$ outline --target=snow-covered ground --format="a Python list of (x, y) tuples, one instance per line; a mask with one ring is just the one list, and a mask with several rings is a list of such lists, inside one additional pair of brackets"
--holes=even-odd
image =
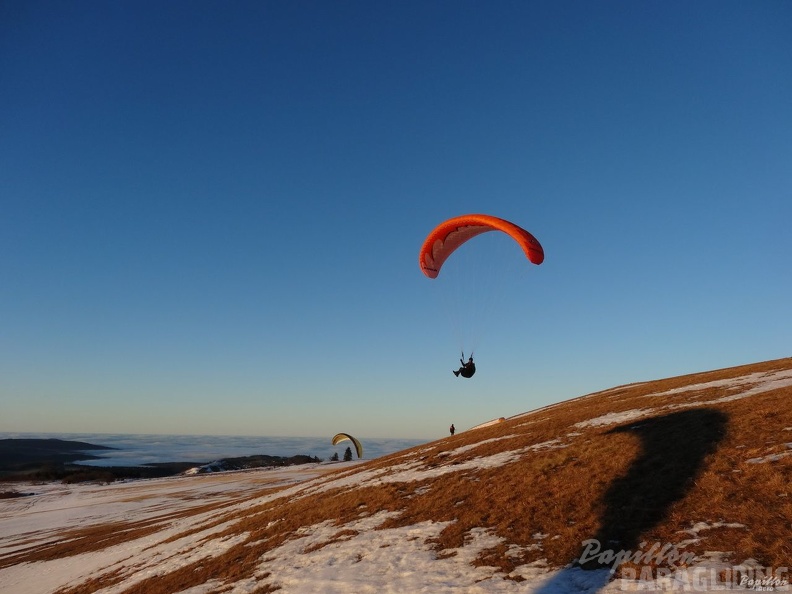
[[(314, 465), (274, 470), (254, 470), (208, 475), (128, 482), (110, 485), (16, 485), (22, 492), (35, 492), (35, 496), (0, 501), (0, 560), (10, 554), (50, 544), (77, 527), (128, 522), (163, 521), (162, 528), (151, 534), (94, 552), (43, 561), (16, 564), (0, 570), (0, 591), (4, 594), (44, 594), (84, 582), (93, 577), (120, 569), (127, 576), (123, 583), (100, 590), (104, 594), (123, 591), (153, 574), (164, 574), (201, 558), (220, 554), (245, 536), (211, 538), (227, 526), (212, 524), (213, 512), (178, 517), (178, 512), (201, 506), (208, 500), (240, 501), (240, 511), (274, 496), (294, 496), (344, 484), (352, 476), (349, 472), (326, 484), (313, 480), (344, 465)], [(258, 575), (274, 574), (284, 593), (301, 593), (463, 592), (477, 593), (538, 591), (543, 585), (552, 586), (551, 591), (567, 592), (570, 580), (586, 592), (601, 588), (607, 581), (607, 573), (577, 571), (558, 581), (563, 572), (549, 572), (542, 566), (523, 566), (518, 572), (525, 582), (506, 580), (495, 569), (470, 564), (482, 550), (496, 545), (500, 540), (483, 528), (472, 533), (465, 545), (452, 556), (439, 558), (426, 542), (446, 527), (444, 522), (424, 522), (403, 528), (376, 530), (393, 512), (378, 512), (340, 527), (327, 522), (303, 528), (300, 536), (269, 552), (259, 566)], [(183, 591), (183, 594), (207, 594), (220, 590), (241, 594), (255, 591), (259, 584), (256, 577), (231, 585), (217, 581)], [(410, 476), (409, 463), (405, 463), (398, 476), (371, 470), (368, 476), (355, 475), (355, 482), (370, 480), (406, 480), (422, 478), (420, 472)], [(285, 492), (253, 498), (244, 497), (278, 485), (294, 485)], [(200, 530), (187, 539), (171, 538), (192, 528)], [(336, 535), (345, 529), (358, 534), (338, 541)], [(478, 462), (486, 467), (499, 461), (481, 458)]]
[(109, 485), (90, 484), (68, 485), (53, 483), (9, 485), (3, 488), (35, 495), (26, 497), (0, 500), (0, 562), (9, 555), (57, 543), (70, 531), (94, 526), (150, 522), (161, 525), (161, 529), (144, 537), (106, 548), (99, 554), (94, 552), (30, 563), (23, 563), (0, 569), (0, 593), (19, 594), (53, 592), (62, 587), (79, 583), (113, 567), (135, 566), (142, 569), (136, 574), (143, 578), (153, 572), (166, 572), (194, 559), (196, 554), (210, 556), (230, 546), (230, 540), (201, 540), (212, 532), (219, 532), (224, 526), (212, 526), (206, 533), (192, 536), (190, 543), (179, 540), (167, 542), (172, 536), (213, 523), (214, 512), (180, 514), (202, 507), (209, 501), (218, 504), (225, 502), (240, 509), (260, 502), (253, 495), (271, 487), (309, 484), (311, 479), (338, 469), (337, 465), (312, 464), (285, 468), (253, 470), (114, 483)]
[[(105, 576), (120, 576), (123, 580), (100, 589), (101, 594), (121, 593), (153, 576), (167, 574), (203, 559), (214, 557), (247, 540), (247, 532), (231, 530), (244, 512), (278, 498), (299, 499), (334, 489), (431, 480), (448, 473), (467, 472), (510, 464), (529, 451), (563, 449), (570, 443), (562, 438), (509, 448), (515, 434), (459, 446), (438, 456), (447, 463), (430, 466), (423, 464), (424, 448), (394, 456), (389, 466), (356, 462), (251, 470), (99, 485), (22, 484), (5, 487), (36, 495), (0, 500), (0, 594), (46, 594)], [(554, 594), (660, 590), (707, 592), (723, 589), (715, 580), (724, 567), (717, 552), (655, 582), (636, 580), (611, 580), (608, 570), (586, 571), (575, 568), (548, 568), (541, 562), (518, 566), (508, 577), (497, 568), (474, 562), (482, 552), (505, 542), (485, 526), (468, 531), (462, 547), (439, 554), (431, 545), (448, 523), (425, 521), (396, 528), (385, 528), (382, 523), (400, 512), (367, 510), (356, 519), (341, 526), (329, 521), (301, 527), (297, 536), (267, 551), (257, 562), (254, 575), (233, 582), (220, 576), (199, 586), (183, 589), (178, 594), (252, 594), (266, 582), (276, 584), (284, 594), (335, 593), (524, 593)], [(27, 560), (24, 555), (66, 543), (84, 529), (111, 525), (129, 531), (141, 526), (156, 528), (111, 541), (103, 548)], [(748, 375), (718, 385), (733, 390), (719, 401), (758, 394), (770, 389), (792, 385), (792, 371)], [(567, 441), (581, 435), (574, 430), (636, 420), (665, 408), (644, 408), (596, 417), (569, 427)], [(503, 439), (504, 447), (499, 453), (475, 456), (476, 449)], [(694, 538), (712, 526), (694, 522), (689, 537)], [(701, 384), (685, 387), (686, 392), (701, 390)], [(776, 584), (775, 590), (789, 591), (789, 586)], [(506, 554), (519, 555), (510, 544)], [(536, 534), (537, 543), (548, 536)]]
[[(220, 555), (247, 535), (219, 536), (229, 523), (214, 525), (215, 514), (208, 512), (180, 517), (178, 512), (200, 507), (208, 500), (228, 502), (242, 511), (273, 497), (292, 497), (343, 484), (354, 474), (342, 472), (327, 484), (319, 477), (344, 465), (312, 465), (274, 470), (259, 469), (210, 475), (127, 482), (109, 485), (19, 485), (20, 489), (35, 492), (35, 496), (0, 501), (0, 560), (13, 553), (55, 542), (68, 531), (93, 525), (150, 521), (163, 524), (156, 532), (93, 552), (29, 563), (21, 563), (0, 569), (0, 591), (4, 594), (47, 594), (117, 570), (126, 576), (122, 583), (99, 590), (103, 594), (121, 592), (152, 575), (165, 574), (200, 559)], [(299, 536), (266, 553), (254, 577), (230, 584), (216, 580), (183, 591), (179, 594), (253, 593), (267, 575), (275, 576), (283, 594), (344, 593), (515, 593), (566, 594), (571, 592), (607, 594), (646, 587), (645, 583), (622, 580), (610, 581), (608, 570), (588, 571), (570, 568), (552, 571), (540, 563), (518, 567), (508, 578), (494, 568), (472, 564), (481, 551), (496, 546), (502, 540), (484, 528), (473, 530), (456, 554), (438, 556), (428, 543), (446, 526), (444, 522), (425, 522), (393, 529), (376, 529), (395, 512), (376, 512), (339, 527), (329, 522), (304, 527)], [(700, 573), (668, 578), (659, 587), (690, 592), (692, 579), (705, 586), (717, 564), (701, 565)], [(356, 481), (396, 480), (396, 475), (374, 470), (354, 475)], [(292, 486), (277, 493), (249, 498), (266, 487)], [(419, 479), (421, 474), (408, 475), (410, 462), (405, 462), (397, 480)], [(499, 462), (485, 456), (477, 461), (484, 467)], [(198, 530), (186, 538), (172, 538), (191, 529)]]

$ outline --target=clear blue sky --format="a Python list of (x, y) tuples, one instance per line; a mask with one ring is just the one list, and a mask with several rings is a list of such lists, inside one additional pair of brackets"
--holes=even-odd
[[(792, 4), (783, 1), (649, 2), (294, 1), (210, 2), (4, 0), (0, 13), (0, 431), (178, 433), (328, 436), (340, 430), (368, 437), (437, 437), (454, 421), (459, 429), (613, 386), (792, 355)], [(476, 349), (479, 373), (469, 381), (452, 376), (460, 348), (446, 297), (437, 297), (457, 275), (450, 269), (433, 282), (420, 273), (416, 254), (424, 237), (440, 220), (471, 211), (509, 218), (532, 232), (546, 248), (545, 264), (533, 267), (516, 247), (503, 258), (486, 256), (485, 270), (509, 270), (484, 312), (460, 323), (485, 321), (486, 337)], [(464, 302), (476, 290), (455, 293)]]

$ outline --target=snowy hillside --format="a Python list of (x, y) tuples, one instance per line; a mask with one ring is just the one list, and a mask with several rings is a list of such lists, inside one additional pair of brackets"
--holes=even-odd
[(0, 592), (17, 594), (60, 593), (229, 593), (532, 592), (553, 593), (664, 589), (703, 591), (761, 585), (786, 590), (787, 566), (792, 560), (792, 416), (792, 358), (735, 368), (619, 387), (465, 431), (448, 438), (371, 461), (242, 471), (100, 485), (20, 484), (2, 487), (33, 495), (0, 500)]

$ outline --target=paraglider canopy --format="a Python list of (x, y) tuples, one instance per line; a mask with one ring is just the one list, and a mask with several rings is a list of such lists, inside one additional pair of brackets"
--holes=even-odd
[(337, 433), (332, 439), (332, 445), (336, 445), (340, 442), (345, 440), (349, 440), (353, 442), (359, 460), (362, 457), (363, 451), (362, 445), (359, 440), (352, 436), (346, 433)]
[(544, 251), (538, 240), (526, 230), (506, 220), (486, 214), (470, 214), (451, 218), (439, 224), (426, 238), (419, 252), (419, 262), (422, 272), (428, 277), (433, 279), (437, 277), (443, 264), (450, 255), (464, 243), (480, 234), (491, 231), (500, 231), (505, 233), (515, 240), (523, 250), (527, 258), (533, 263), (539, 265), (544, 261)]

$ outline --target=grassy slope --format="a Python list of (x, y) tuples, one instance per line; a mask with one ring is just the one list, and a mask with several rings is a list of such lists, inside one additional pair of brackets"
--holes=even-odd
[[(153, 594), (184, 589), (216, 577), (228, 581), (252, 575), (260, 559), (302, 527), (330, 520), (339, 526), (338, 539), (350, 537), (341, 527), (364, 513), (386, 510), (401, 512), (383, 527), (407, 526), (427, 520), (452, 521), (433, 544), (439, 556), (452, 554), (472, 528), (487, 527), (505, 540), (502, 545), (484, 552), (477, 562), (510, 570), (519, 565), (544, 559), (549, 567), (562, 567), (580, 556), (582, 541), (594, 537), (614, 548), (635, 550), (641, 542), (685, 544), (685, 550), (702, 556), (707, 551), (730, 552), (735, 563), (751, 558), (768, 567), (786, 566), (792, 557), (790, 530), (792, 523), (792, 455), (756, 464), (750, 460), (789, 452), (792, 439), (791, 386), (783, 386), (740, 399), (722, 399), (749, 389), (751, 385), (714, 385), (659, 395), (670, 390), (754, 374), (792, 370), (792, 358), (775, 361), (619, 387), (563, 403), (402, 452), (327, 476), (327, 482), (350, 473), (361, 476), (358, 486), (341, 485), (316, 495), (274, 499), (240, 513), (217, 509), (217, 523), (233, 520), (227, 534), (247, 533), (246, 541), (217, 558), (204, 560), (138, 585), (133, 591)], [(522, 449), (512, 462), (490, 468), (471, 468), (432, 476), (432, 470), (447, 470), (475, 459)], [(426, 472), (422, 480), (402, 482), (365, 481), (374, 471), (396, 472), (407, 463)], [(584, 421), (630, 411), (644, 411), (627, 422), (586, 425)], [(71, 535), (84, 551), (92, 546), (91, 533)], [(100, 583), (87, 583), (69, 590), (70, 594), (95, 591)], [(276, 590), (275, 575), (272, 583), (261, 582), (260, 593)], [(70, 555), (67, 545), (55, 554)], [(111, 576), (104, 576), (100, 585), (107, 586)]]

